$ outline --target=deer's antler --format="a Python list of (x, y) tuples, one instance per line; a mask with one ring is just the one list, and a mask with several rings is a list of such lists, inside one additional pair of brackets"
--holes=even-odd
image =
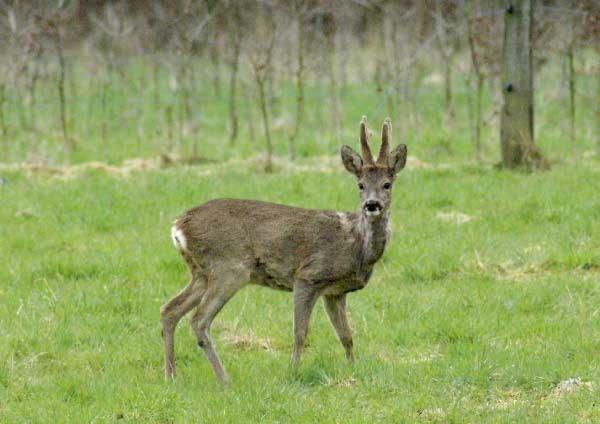
[(379, 165), (383, 165), (388, 166), (389, 147), (390, 145), (392, 128), (391, 127), (391, 119), (387, 117), (384, 121), (382, 128), (382, 134), (381, 136), (382, 142), (376, 163)]
[(363, 165), (374, 165), (372, 154), (368, 142), (368, 133), (366, 123), (366, 118), (367, 117), (363, 116), (360, 123), (360, 140), (362, 153)]

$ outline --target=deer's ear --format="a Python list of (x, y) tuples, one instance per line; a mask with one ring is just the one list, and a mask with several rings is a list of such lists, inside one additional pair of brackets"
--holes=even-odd
[(388, 165), (392, 174), (395, 175), (399, 172), (405, 167), (407, 158), (407, 147), (405, 144), (401, 144), (389, 153)]
[(355, 152), (348, 146), (344, 145), (341, 149), (341, 155), (342, 161), (346, 169), (350, 172), (358, 176), (362, 168), (363, 162), (360, 156)]

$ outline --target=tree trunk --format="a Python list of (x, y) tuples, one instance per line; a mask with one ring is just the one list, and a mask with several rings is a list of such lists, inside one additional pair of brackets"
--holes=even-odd
[(30, 129), (35, 132), (36, 128), (36, 94), (37, 84), (39, 76), (39, 71), (40, 63), (38, 62), (39, 58), (37, 55), (33, 60), (32, 66), (33, 70), (30, 82), (29, 89), (29, 98), (30, 120)]
[(6, 90), (4, 82), (0, 82), (0, 138), (3, 142), (4, 152), (4, 158), (8, 163), (9, 157), (8, 159), (9, 153), (9, 144), (7, 136), (6, 122), (4, 112), (4, 106), (6, 99)]
[(233, 145), (238, 135), (238, 125), (237, 98), (237, 84), (239, 65), (241, 46), (240, 36), (237, 34), (233, 34), (233, 50), (231, 60), (230, 80), (229, 87), (229, 110), (231, 129), (229, 140), (231, 145)]
[(473, 106), (470, 89), (468, 95), (469, 114), (471, 117), (473, 143), (474, 143), (476, 158), (479, 162), (481, 159), (481, 132), (482, 110), (482, 95), (484, 86), (485, 76), (480, 61), (480, 57), (476, 49), (475, 36), (472, 25), (471, 10), (467, 10), (467, 17), (468, 42), (472, 65), (472, 77), (474, 77), (476, 88), (475, 104)]
[(303, 119), (304, 111), (304, 28), (302, 12), (298, 12), (297, 21), (297, 57), (296, 80), (296, 116), (294, 130), (289, 141), (289, 154), (292, 161), (295, 157), (295, 141), (298, 136)]
[(452, 105), (452, 59), (449, 55), (444, 58), (444, 89), (445, 109), (447, 113), (451, 115), (453, 114)]
[(277, 88), (278, 80), (277, 81), (278, 74), (277, 62), (273, 61), (270, 56), (266, 64), (267, 68), (266, 73), (267, 78), (265, 82), (266, 82), (266, 93), (268, 101), (268, 106), (272, 115), (276, 116), (280, 115), (280, 104), (278, 96), (278, 86)]
[(0, 136), (4, 136), (7, 134), (6, 123), (4, 112), (4, 106), (6, 99), (6, 86), (4, 82), (0, 82)]
[[(256, 136), (255, 123), (254, 108), (250, 106), (245, 107), (245, 116), (247, 120), (248, 130), (248, 134), (250, 139), (252, 150), (258, 150)], [(240, 87), (242, 91), (246, 105), (251, 105), (254, 100), (250, 94), (251, 89), (246, 81), (242, 77), (240, 80)]]
[(69, 153), (72, 153), (73, 149), (73, 142), (69, 136), (68, 132), (67, 123), (66, 98), (65, 91), (65, 60), (62, 42), (58, 34), (55, 41), (57, 57), (58, 57), (59, 71), (59, 76), (57, 82), (57, 89), (59, 98), (61, 130), (62, 130), (64, 145), (64, 150)]
[(273, 168), (272, 167), (272, 144), (271, 139), (269, 118), (268, 113), (267, 106), (267, 102), (265, 90), (265, 81), (264, 76), (260, 76), (256, 75), (256, 81), (259, 92), (259, 100), (261, 113), (262, 117), (266, 143), (267, 151), (267, 161), (265, 167), (265, 172), (271, 172)]
[(476, 157), (478, 161), (481, 161), (481, 138), (482, 116), (482, 102), (483, 90), (485, 81), (482, 75), (477, 75), (476, 101), (476, 105), (475, 132), (475, 141)]
[(174, 136), (174, 124), (173, 111), (173, 107), (170, 103), (165, 109), (165, 117), (167, 145), (167, 151), (169, 152), (173, 150)]
[[(387, 28), (389, 20), (384, 12), (381, 16), (381, 21), (379, 25), (380, 49), (378, 53), (378, 57), (381, 61), (381, 68), (383, 80), (382, 85), (382, 89), (385, 90), (384, 97), (386, 101), (387, 109), (386, 116), (394, 116), (394, 102), (392, 98), (392, 94), (389, 90), (392, 79), (389, 60), (389, 56), (388, 52), (391, 50), (391, 46), (388, 46), (388, 33)], [(393, 39), (395, 33), (392, 31), (391, 38)]]
[(474, 110), (472, 89), (473, 85), (472, 81), (474, 77), (473, 72), (471, 72), (464, 81), (466, 86), (465, 95), (466, 93), (467, 114), (470, 133), (472, 142), (475, 143), (476, 136), (475, 131), (475, 118)]
[(340, 33), (339, 43), (340, 41), (340, 60), (339, 64), (340, 70), (339, 74), (340, 84), (340, 92), (342, 96), (347, 92), (348, 76), (347, 78), (348, 70), (348, 63), (350, 59), (350, 54), (352, 51), (351, 47), (352, 41), (349, 34), (347, 30), (345, 30)]
[(108, 133), (107, 125), (110, 118), (108, 115), (108, 102), (109, 80), (107, 75), (102, 82), (101, 107), (101, 136), (103, 151), (104, 156), (103, 159), (107, 160), (108, 156), (107, 155), (108, 147), (107, 143)]
[(572, 152), (574, 159), (576, 156), (576, 143), (575, 120), (576, 116), (575, 101), (575, 81), (574, 58), (574, 47), (572, 43), (570, 43), (567, 53), (568, 67), (568, 76), (569, 98), (569, 136), (572, 148)]
[(596, 134), (597, 140), (597, 150), (600, 155), (600, 72), (598, 72), (597, 75), (596, 101), (596, 126), (597, 130)]
[(445, 108), (446, 114), (451, 115), (452, 113), (451, 107), (452, 97), (452, 48), (448, 39), (448, 35), (447, 24), (444, 19), (441, 2), (437, 2), (434, 16), (437, 39), (437, 43), (443, 63), (444, 69), (444, 90)]
[(152, 60), (152, 76), (153, 92), (154, 110), (158, 112), (161, 108), (160, 101), (160, 72), (158, 60), (154, 58)]
[(503, 50), (503, 65), (502, 74), (504, 103), (502, 108), (500, 136), (502, 159), (502, 166), (509, 168), (514, 168), (522, 166), (531, 167), (544, 167), (548, 164), (534, 146), (534, 116), (532, 42), (534, 0), (510, 0), (506, 2)]
[(210, 60), (212, 65), (213, 77), (213, 83), (215, 95), (217, 98), (221, 98), (221, 82), (220, 78), (219, 49), (217, 43), (216, 36), (212, 41), (209, 52)]
[(335, 41), (336, 31), (335, 26), (338, 23), (335, 23), (333, 32), (328, 35), (326, 47), (327, 51), (325, 52), (328, 57), (328, 68), (329, 90), (330, 102), (332, 110), (332, 114), (331, 118), (334, 125), (335, 132), (335, 136), (338, 140), (342, 139), (342, 131), (341, 127), (342, 123), (342, 116), (337, 79), (338, 80), (335, 70), (336, 69), (337, 55)]

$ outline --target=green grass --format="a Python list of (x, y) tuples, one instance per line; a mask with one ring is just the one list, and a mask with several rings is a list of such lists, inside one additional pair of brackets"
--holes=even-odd
[[(578, 77), (577, 162), (562, 159), (573, 153), (567, 141), (566, 94), (560, 91), (560, 69), (556, 62), (536, 74), (536, 142), (555, 164), (551, 171), (531, 174), (494, 170), (489, 164), (500, 159), (496, 117), (483, 128), (483, 163), (474, 165), (467, 106), (468, 86), (459, 74), (454, 81), (455, 118), (445, 123), (441, 85), (422, 83), (413, 104), (405, 99), (388, 111), (385, 93), (377, 93), (372, 84), (350, 82), (342, 97), (342, 140), (332, 125), (327, 85), (312, 79), (307, 82), (305, 125), (297, 143), (300, 167), (284, 168), (265, 175), (256, 161), (134, 172), (127, 177), (89, 170), (71, 177), (0, 169), (0, 422), (460, 422), (599, 422), (600, 376), (600, 198), (597, 192), (600, 162), (586, 152), (596, 147), (594, 105), (595, 79), (587, 76)], [(351, 176), (317, 155), (334, 155), (342, 143), (357, 145), (357, 122), (365, 113), (375, 133), (385, 115), (394, 119), (394, 140), (408, 143), (410, 155), (435, 165), (426, 169), (406, 168), (394, 189), (393, 238), (367, 289), (349, 296), (349, 312), (358, 362), (348, 365), (321, 306), (314, 311), (307, 348), (298, 371), (290, 369), (292, 309), (291, 295), (252, 286), (240, 292), (214, 321), (213, 340), (234, 385), (229, 389), (220, 388), (185, 319), (176, 334), (177, 381), (163, 382), (159, 307), (187, 283), (187, 272), (169, 237), (170, 222), (185, 209), (215, 197), (253, 198), (306, 207), (355, 210), (358, 196)], [(22, 89), (11, 87), (4, 110), (7, 127), (0, 139), (0, 162), (30, 160), (59, 164), (98, 160), (114, 164), (131, 157), (155, 157), (161, 152), (188, 153), (196, 140), (201, 155), (219, 161), (252, 156), (265, 149), (253, 94), (240, 97), (240, 138), (233, 147), (227, 143), (227, 98), (216, 96), (199, 62), (188, 126), (197, 130), (178, 136), (180, 101), (164, 66), (155, 92), (148, 64), (131, 60), (109, 88), (106, 105), (102, 106), (101, 75), (92, 73), (85, 62), (74, 63), (67, 86), (69, 130), (79, 144), (71, 156), (63, 154), (53, 81), (41, 79), (34, 125)], [(280, 165), (293, 124), (295, 91), (291, 81), (280, 81), (273, 121), (274, 150)], [(459, 212), (473, 218), (465, 224), (443, 221), (438, 214)], [(573, 377), (583, 382), (571, 392), (558, 393), (557, 386)], [(488, 88), (484, 97), (485, 118), (491, 117), (495, 103)], [(256, 119), (256, 145), (251, 142), (247, 118)], [(171, 109), (175, 123), (170, 137), (166, 112)]]
[[(291, 295), (252, 286), (239, 293), (217, 318), (212, 330), (218, 351), (234, 383), (230, 389), (220, 388), (184, 319), (176, 335), (177, 380), (168, 384), (163, 381), (159, 307), (187, 283), (186, 269), (169, 241), (170, 222), (184, 209), (215, 197), (255, 198), (308, 207), (354, 210), (358, 198), (352, 177), (341, 172), (306, 172), (262, 174), (242, 165), (203, 176), (201, 167), (135, 173), (126, 179), (94, 171), (70, 180), (27, 175), (23, 172), (3, 172), (6, 184), (0, 186), (0, 422), (415, 422), (599, 422), (600, 373), (600, 200), (595, 183), (600, 175), (599, 162), (590, 159), (576, 166), (556, 165), (552, 171), (534, 174), (512, 173), (481, 166), (405, 170), (400, 176), (394, 192), (392, 241), (367, 288), (349, 296), (349, 312), (358, 361), (352, 366), (343, 361), (343, 353), (320, 305), (312, 316), (309, 343), (298, 371), (290, 369), (292, 309)], [(460, 212), (475, 218), (461, 226), (438, 219), (438, 212)], [(554, 390), (561, 381), (577, 377), (587, 384), (559, 396)]]

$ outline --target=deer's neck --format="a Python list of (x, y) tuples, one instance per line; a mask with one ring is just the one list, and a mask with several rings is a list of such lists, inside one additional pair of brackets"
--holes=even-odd
[(359, 213), (357, 223), (362, 260), (362, 264), (366, 266), (371, 266), (380, 259), (384, 251), (390, 236), (389, 219), (389, 211), (382, 216), (375, 219), (369, 219), (364, 214)]

